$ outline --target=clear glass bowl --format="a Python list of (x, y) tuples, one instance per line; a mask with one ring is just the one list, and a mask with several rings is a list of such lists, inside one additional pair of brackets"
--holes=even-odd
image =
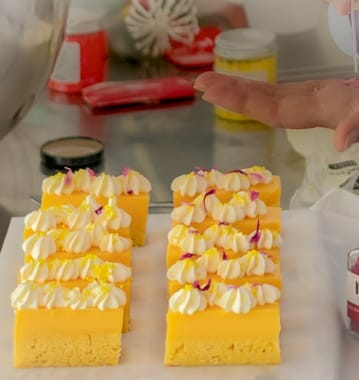
[(48, 79), (63, 37), (63, 33), (66, 22), (68, 4), (68, 0), (1, 0), (0, 5), (0, 114), (0, 139), (22, 119), (29, 109), (41, 89)]

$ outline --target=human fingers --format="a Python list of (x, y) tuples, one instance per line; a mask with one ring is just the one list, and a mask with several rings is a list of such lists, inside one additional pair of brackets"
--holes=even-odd
[(275, 118), (277, 110), (277, 103), (274, 86), (264, 83), (253, 81), (249, 81), (237, 78), (225, 76), (219, 80), (211, 80), (210, 84), (206, 85), (203, 95), (203, 99), (213, 104), (224, 108), (232, 112), (243, 113), (250, 117), (263, 122), (271, 126), (276, 126), (277, 122)]
[(351, 7), (351, 1), (349, 0), (333, 0), (331, 1), (336, 8), (338, 12), (342, 15), (346, 15), (350, 13)]
[(213, 82), (213, 80), (217, 80), (218, 76), (218, 74), (212, 71), (211, 71), (200, 74), (198, 77), (197, 77), (194, 83), (194, 88), (199, 91), (205, 91)]
[(247, 79), (241, 77), (221, 74), (211, 71), (202, 74), (198, 76), (194, 83), (194, 88), (199, 91), (205, 92), (212, 86), (221, 84), (225, 86), (231, 87), (240, 86), (246, 86), (250, 89), (259, 89), (262, 91), (272, 91), (272, 85), (265, 82), (261, 82)]
[(334, 138), (334, 144), (338, 152), (342, 152), (346, 150), (353, 144), (359, 141), (359, 112), (354, 112), (346, 118), (339, 123), (335, 131)]

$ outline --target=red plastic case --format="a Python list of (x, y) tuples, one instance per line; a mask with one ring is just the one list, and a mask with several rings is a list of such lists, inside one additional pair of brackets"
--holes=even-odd
[(195, 94), (192, 80), (184, 77), (168, 77), (166, 78), (161, 78), (138, 80), (134, 80), (115, 82), (104, 82), (93, 85), (86, 88), (82, 91), (83, 100), (92, 108), (101, 108), (141, 104), (149, 105), (167, 101), (193, 98)]

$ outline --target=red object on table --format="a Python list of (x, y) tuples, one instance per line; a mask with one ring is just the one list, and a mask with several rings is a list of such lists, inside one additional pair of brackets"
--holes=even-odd
[(82, 34), (70, 34), (66, 36), (48, 85), (53, 90), (68, 93), (81, 93), (82, 89), (88, 86), (105, 80), (107, 68), (108, 48), (107, 33), (103, 30), (96, 31)]
[(195, 93), (192, 80), (184, 77), (168, 77), (166, 78), (159, 78), (139, 80), (132, 80), (116, 82), (105, 82), (96, 84), (85, 88), (82, 92), (83, 100), (92, 108), (100, 108), (120, 106), (140, 104), (157, 104), (161, 102), (174, 100), (193, 98)]
[(184, 67), (200, 67), (211, 66), (214, 62), (214, 55), (213, 51), (214, 47), (214, 42), (217, 35), (222, 31), (219, 27), (214, 26), (212, 27), (203, 27), (196, 36), (192, 44), (190, 45), (185, 44), (174, 41), (171, 44), (171, 48), (166, 54), (166, 58), (174, 64)]

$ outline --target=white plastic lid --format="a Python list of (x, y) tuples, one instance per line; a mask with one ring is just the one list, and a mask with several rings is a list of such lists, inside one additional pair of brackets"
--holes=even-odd
[(264, 57), (273, 54), (276, 48), (276, 36), (273, 32), (265, 30), (249, 28), (245, 28), (241, 29), (234, 29), (223, 32), (216, 37), (215, 44), (215, 53), (216, 55), (226, 59), (254, 59)]

